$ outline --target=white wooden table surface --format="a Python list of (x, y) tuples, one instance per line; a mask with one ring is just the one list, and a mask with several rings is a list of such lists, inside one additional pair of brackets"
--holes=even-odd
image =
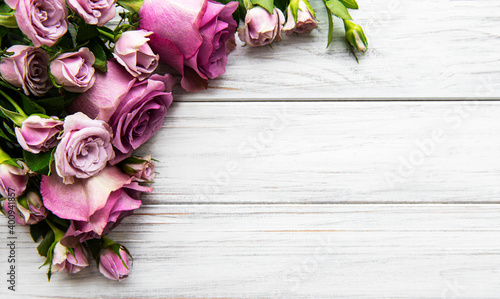
[[(135, 257), (131, 276), (123, 282), (107, 281), (93, 266), (75, 275), (55, 274), (49, 284), (39, 257), (26, 229), (19, 227), (17, 292), (7, 291), (6, 232), (0, 248), (0, 298), (126, 298), (130, 297), (155, 298), (500, 298), (500, 103), (500, 33), (500, 2), (496, 0), (358, 0), (362, 9), (351, 14), (364, 27), (370, 42), (370, 50), (357, 64), (342, 41), (342, 23), (336, 22), (337, 35), (331, 48), (326, 49), (326, 14), (318, 13), (323, 31), (301, 36), (286, 37), (282, 43), (262, 48), (239, 47), (230, 57), (226, 75), (210, 82), (210, 90), (193, 94), (178, 92), (163, 129), (141, 150), (160, 160), (154, 194), (145, 196), (143, 206), (110, 235), (128, 247)], [(6, 221), (2, 219), (0, 229), (7, 232)], [(313, 7), (320, 9), (321, 1), (312, 1)]]

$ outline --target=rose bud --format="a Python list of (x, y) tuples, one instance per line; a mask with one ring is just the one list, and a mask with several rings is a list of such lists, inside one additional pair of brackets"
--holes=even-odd
[(314, 29), (318, 27), (314, 11), (310, 5), (306, 0), (295, 0), (295, 2), (298, 2), (298, 6), (293, 7), (298, 10), (295, 12), (292, 11), (292, 5), (289, 5), (287, 9), (287, 20), (283, 28), (287, 35), (293, 34), (291, 33), (294, 32), (299, 34), (309, 32)]
[(159, 55), (154, 54), (148, 43), (149, 39), (148, 36), (154, 33), (143, 30), (135, 30), (133, 31), (125, 31), (115, 45), (114, 54), (113, 54), (119, 64), (120, 64), (133, 76), (137, 78), (141, 81), (150, 76), (152, 72), (156, 69), (158, 65)]
[(68, 247), (61, 245), (59, 241), (54, 247), (52, 263), (52, 272), (59, 272), (63, 271), (67, 273), (76, 273), (89, 265), (88, 260), (88, 255), (86, 251), (80, 243), (73, 250), (73, 255)]
[(88, 48), (82, 47), (78, 52), (66, 53), (60, 55), (50, 63), (50, 71), (54, 78), (55, 82), (69, 92), (82, 93), (86, 91), (93, 86), (95, 79), (94, 75), (95, 70), (92, 66), (95, 61), (95, 56)]
[(16, 87), (21, 87), (26, 95), (30, 95), (30, 93), (36, 96), (43, 96), (52, 87), (52, 83), (50, 79), (48, 68), (50, 57), (45, 51), (39, 48), (20, 45), (16, 45), (7, 49), (7, 52), (13, 52), (14, 54), (7, 57), (3, 57), (0, 63), (0, 72), (3, 78), (12, 85)]
[(9, 0), (5, 2), (12, 8), (16, 10), (15, 17), (20, 30), (32, 41), (35, 47), (39, 47), (45, 45), (49, 47), (53, 45), (67, 32), (68, 27), (66, 6), (64, 0)]
[(281, 32), (285, 18), (282, 12), (278, 8), (274, 8), (273, 14), (271, 14), (265, 9), (259, 6), (255, 6), (247, 11), (245, 19), (245, 27), (238, 29), (238, 35), (240, 40), (253, 47), (261, 46), (269, 44), (275, 40), (280, 41), (281, 39)]
[(130, 270), (130, 266), (129, 257), (127, 253), (121, 247), (119, 250), (119, 255), (114, 252), (111, 248), (106, 248), (101, 251), (99, 258), (99, 272), (107, 278), (111, 280), (116, 280), (120, 281), (128, 277)]
[(68, 5), (73, 11), (77, 13), (84, 19), (85, 23), (93, 25), (102, 26), (115, 17), (116, 11), (115, 4), (117, 0), (94, 0), (90, 1), (86, 0), (67, 0)]
[(41, 152), (44, 152), (56, 146), (58, 141), (57, 137), (63, 128), (63, 121), (57, 119), (57, 117), (53, 118), (43, 118), (37, 115), (31, 115), (26, 119), (24, 120), (21, 127), (16, 127), (15, 132), (19, 145), (25, 150), (32, 153), (37, 154)]
[(107, 162), (115, 157), (114, 151), (111, 143), (113, 136), (111, 127), (103, 121), (92, 119), (80, 112), (65, 117), (64, 128), (64, 132), (54, 154), (56, 172), (63, 180), (65, 184), (72, 184), (75, 178), (85, 179), (93, 176), (98, 173), (106, 166)]
[(155, 174), (154, 170), (155, 166), (154, 162), (151, 159), (151, 154), (143, 157), (132, 157), (125, 160), (122, 165), (122, 170), (126, 173), (132, 176), (136, 181), (143, 182), (151, 182), (155, 179)]
[(368, 42), (365, 35), (363, 30), (362, 27), (350, 21), (344, 19), (344, 23), (346, 32), (346, 40), (356, 49), (361, 53), (365, 53), (368, 47)]
[(43, 220), (47, 216), (48, 212), (43, 205), (41, 197), (36, 193), (30, 191), (24, 196), (17, 198), (14, 205), (9, 200), (5, 200), (4, 205), (4, 210), (7, 211), (10, 209), (13, 210), (14, 219), (18, 224), (25, 225), (30, 225), (35, 224)]
[(17, 167), (5, 162), (5, 161), (0, 164), (0, 195), (5, 198), (17, 198), (25, 191), (29, 176), (28, 175), (29, 167), (23, 162), (18, 160), (17, 163), (20, 167)]

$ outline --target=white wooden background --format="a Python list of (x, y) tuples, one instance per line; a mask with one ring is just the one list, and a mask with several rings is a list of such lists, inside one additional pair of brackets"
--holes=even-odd
[[(26, 229), (18, 226), (18, 277), (16, 293), (6, 290), (7, 247), (0, 246), (0, 298), (192, 298), (500, 298), (500, 101), (500, 30), (500, 2), (496, 0), (385, 0), (358, 0), (361, 9), (351, 14), (364, 27), (370, 42), (370, 51), (357, 63), (342, 42), (342, 23), (336, 22), (337, 35), (332, 46), (326, 50), (326, 14), (318, 13), (323, 31), (301, 36), (285, 37), (282, 43), (262, 48), (239, 47), (231, 54), (226, 75), (210, 82), (210, 90), (193, 94), (178, 92), (163, 129), (141, 150), (160, 160), (154, 194), (145, 196), (143, 207), (110, 235), (130, 249), (135, 258), (131, 276), (123, 282), (106, 281), (93, 266), (76, 275), (55, 274), (51, 282), (46, 282), (45, 268), (37, 269), (44, 260), (38, 256)], [(1, 220), (2, 244), (6, 244), (6, 220)], [(320, 12), (321, 2), (311, 1)]]

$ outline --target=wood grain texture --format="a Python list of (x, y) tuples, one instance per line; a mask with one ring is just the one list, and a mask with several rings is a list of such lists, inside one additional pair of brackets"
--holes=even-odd
[(140, 151), (144, 153), (153, 153), (158, 162), (154, 197), (161, 203), (343, 203), (347, 202), (368, 203), (437, 203), (499, 202), (500, 160), (498, 156), (500, 149), (500, 102), (404, 102), (339, 102), (281, 103), (263, 102), (241, 103), (176, 103), (170, 111), (163, 129)]
[[(500, 205), (244, 205), (157, 205), (146, 199), (145, 204), (137, 214), (130, 217), (110, 235), (123, 243), (135, 254), (134, 267), (131, 275), (126, 281), (116, 282), (103, 279), (95, 268), (88, 268), (72, 276), (57, 273), (49, 284), (42, 270), (35, 270), (43, 260), (35, 254), (33, 244), (26, 233), (19, 229), (19, 276), (17, 298), (68, 298), (81, 297), (104, 298), (176, 298), (183, 297), (238, 298), (485, 298), (495, 298), (500, 292), (500, 274), (498, 262), (500, 258)], [(5, 288), (0, 288), (0, 294), (7, 294)]]

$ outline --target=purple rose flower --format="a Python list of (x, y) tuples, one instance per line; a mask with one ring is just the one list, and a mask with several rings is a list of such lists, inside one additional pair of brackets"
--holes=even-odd
[(17, 164), (21, 167), (19, 168), (14, 166), (7, 163), (0, 163), (0, 195), (5, 198), (17, 198), (25, 191), (27, 183), (29, 178), (28, 174), (29, 168), (25, 163), (21, 161), (17, 161)]
[(64, 122), (59, 120), (56, 118), (43, 118), (37, 115), (31, 115), (25, 120), (24, 120), (21, 127), (16, 127), (15, 131), (18, 143), (25, 150), (32, 153), (37, 154), (41, 152), (44, 152), (56, 146), (58, 141), (57, 137), (62, 130)]
[(297, 15), (297, 20), (295, 21), (290, 5), (288, 6), (287, 13), (287, 20), (283, 28), (287, 35), (291, 35), (294, 32), (299, 34), (309, 32), (314, 29), (318, 27), (315, 16), (314, 12), (310, 7), (309, 3), (305, 0), (299, 0)]
[(64, 0), (9, 0), (5, 2), (11, 7), (15, 9), (16, 11), (15, 15), (17, 23), (22, 32), (32, 41), (35, 47), (39, 47), (43, 45), (50, 46), (54, 45), (67, 31), (68, 27), (66, 6)]
[(107, 278), (111, 280), (116, 280), (120, 281), (128, 277), (130, 270), (130, 263), (128, 254), (123, 249), (119, 248), (119, 256), (110, 248), (106, 248), (101, 251), (99, 258), (99, 271)]
[(115, 4), (117, 0), (67, 0), (69, 6), (73, 11), (77, 13), (83, 18), (86, 23), (94, 25), (102, 26), (115, 17), (116, 11)]
[(78, 52), (68, 53), (64, 53), (51, 62), (50, 66), (50, 70), (57, 84), (61, 86), (68, 91), (72, 92), (81, 93), (86, 91), (93, 86), (95, 79), (94, 75), (95, 70), (92, 66), (95, 61), (95, 56), (88, 48), (82, 47)]
[(55, 167), (58, 175), (63, 178), (64, 183), (68, 184), (72, 184), (75, 178), (85, 179), (93, 176), (100, 172), (106, 165), (108, 161), (114, 158), (114, 153), (111, 142), (113, 137), (111, 128), (103, 121), (92, 119), (82, 113), (76, 113), (66, 117), (64, 124), (64, 132), (58, 145), (55, 151)]
[(48, 212), (43, 205), (41, 197), (36, 193), (31, 191), (26, 193), (26, 195), (18, 198), (15, 201), (5, 200), (3, 205), (4, 211), (12, 210), (16, 223), (23, 225), (30, 225), (35, 224), (43, 220), (47, 216)]
[(151, 154), (143, 157), (132, 157), (124, 161), (122, 168), (126, 173), (132, 176), (133, 180), (140, 182), (152, 182), (156, 176), (154, 171), (155, 167), (155, 163), (151, 158)]
[(173, 0), (145, 0), (139, 12), (139, 27), (155, 33), (150, 36), (150, 44), (154, 52), (159, 54), (160, 60), (173, 67), (182, 74), (181, 84), (184, 89), (191, 92), (207, 88), (208, 80), (215, 78), (224, 73), (227, 61), (227, 43), (232, 41), (237, 25), (231, 14), (238, 8), (238, 1), (230, 2), (225, 5), (209, 0), (187, 0), (183, 1)]
[(57, 272), (76, 273), (89, 265), (88, 259), (88, 255), (86, 251), (81, 244), (79, 244), (73, 248), (74, 255), (70, 252), (69, 248), (62, 245), (58, 242), (55, 246), (53, 251), (52, 268), (52, 272)]
[(21, 87), (26, 95), (30, 95), (30, 93), (36, 96), (43, 96), (53, 86), (49, 75), (48, 68), (50, 57), (45, 51), (40, 48), (19, 45), (15, 45), (7, 49), (7, 52), (13, 52), (14, 54), (7, 57), (3, 57), (0, 63), (0, 73), (5, 80), (16, 87)]
[(278, 8), (274, 8), (273, 14), (271, 14), (265, 9), (259, 6), (255, 6), (247, 11), (245, 19), (245, 27), (238, 30), (238, 33), (240, 40), (253, 47), (261, 46), (269, 44), (275, 40), (280, 41), (281, 39), (281, 32), (285, 19), (283, 13)]
[(147, 37), (153, 33), (143, 30), (135, 30), (133, 31), (125, 31), (115, 45), (114, 54), (116, 61), (120, 64), (133, 76), (137, 78), (141, 81), (150, 76), (153, 71), (157, 68), (158, 64), (159, 56), (153, 53), (153, 52), (148, 44), (149, 38)]
[(161, 128), (168, 108), (172, 102), (171, 90), (175, 81), (171, 75), (154, 75), (145, 81), (139, 82), (129, 74), (117, 63), (113, 61), (108, 61), (108, 72), (95, 74), (97, 78), (93, 87), (76, 99), (68, 109), (72, 111), (81, 111), (93, 118), (99, 119), (108, 123), (113, 129), (114, 138), (112, 143), (116, 150), (116, 157), (110, 163), (115, 164), (131, 156), (133, 151), (148, 140)]

